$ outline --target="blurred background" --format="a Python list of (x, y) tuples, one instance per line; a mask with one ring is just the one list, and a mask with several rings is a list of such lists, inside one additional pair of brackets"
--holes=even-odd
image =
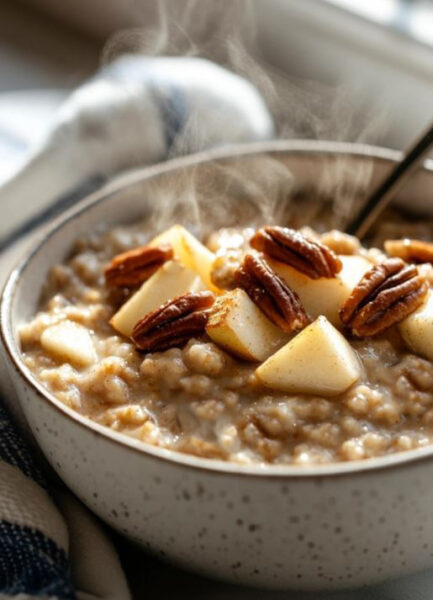
[(23, 160), (27, 148), (43, 133), (55, 108), (68, 92), (89, 77), (101, 64), (124, 52), (139, 51), (151, 54), (197, 54), (212, 58), (250, 77), (263, 89), (280, 126), (280, 137), (307, 137), (372, 142), (401, 149), (430, 121), (433, 104), (433, 0), (253, 0), (249, 3), (224, 0), (218, 2), (182, 0), (162, 3), (144, 0), (3, 0), (0, 4), (0, 177)]

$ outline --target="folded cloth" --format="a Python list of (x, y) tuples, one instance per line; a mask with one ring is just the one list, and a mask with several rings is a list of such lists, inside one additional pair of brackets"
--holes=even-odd
[(11, 596), (28, 593), (40, 596), (67, 598), (76, 598), (70, 575), (67, 557), (68, 537), (66, 525), (47, 491), (47, 484), (41, 472), (33, 460), (30, 451), (13, 425), (5, 408), (0, 405), (0, 483), (0, 589), (3, 594)]
[(127, 55), (102, 69), (96, 76), (72, 93), (59, 110), (43, 140), (39, 142), (26, 164), (0, 186), (0, 206), (9, 219), (0, 221), (0, 249), (52, 216), (54, 210), (60, 210), (76, 200), (77, 187), (97, 185), (107, 177), (121, 170), (160, 161), (170, 157), (224, 144), (248, 142), (266, 139), (273, 136), (273, 123), (262, 97), (251, 83), (213, 63), (199, 58), (183, 58), (132, 56)]
[(99, 598), (117, 600), (130, 598), (125, 579), (116, 555), (106, 535), (90, 514), (68, 493), (55, 489), (49, 489), (47, 481), (34, 459), (29, 448), (12, 422), (4, 406), (0, 404), (0, 584), (1, 598), (29, 598), (34, 597), (88, 600)]
[[(127, 57), (107, 67), (90, 82), (73, 94), (60, 111), (47, 137), (24, 166), (0, 188), (0, 205), (9, 218), (2, 221), (0, 235), (4, 247), (18, 236), (25, 234), (51, 217), (53, 205), (62, 208), (66, 202), (76, 201), (79, 194), (70, 192), (83, 182), (98, 181), (122, 168), (156, 161), (181, 152), (192, 151), (224, 143), (260, 140), (273, 134), (272, 120), (260, 95), (251, 84), (216, 65), (199, 59)], [(0, 404), (0, 597), (125, 600), (130, 597), (124, 575), (110, 542), (102, 528), (70, 494), (57, 491), (35, 463), (34, 454), (12, 422), (4, 406)]]

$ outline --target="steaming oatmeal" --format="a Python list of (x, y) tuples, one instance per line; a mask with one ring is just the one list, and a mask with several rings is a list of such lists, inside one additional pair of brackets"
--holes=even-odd
[(299, 232), (287, 228), (223, 229), (211, 234), (205, 246), (180, 226), (176, 226), (149, 242), (149, 233), (137, 227), (121, 228), (78, 240), (69, 262), (53, 267), (38, 315), (20, 331), (25, 363), (47, 390), (68, 406), (100, 424), (137, 439), (185, 453), (243, 463), (266, 463), (306, 465), (360, 459), (421, 447), (433, 442), (433, 329), (432, 274), (433, 244), (399, 240), (403, 229), (394, 228), (384, 250), (362, 248), (356, 239), (334, 230), (320, 235), (307, 228)]

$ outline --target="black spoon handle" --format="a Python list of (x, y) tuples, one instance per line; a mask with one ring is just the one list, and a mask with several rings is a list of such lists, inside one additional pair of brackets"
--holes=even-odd
[(379, 185), (346, 228), (346, 232), (362, 239), (375, 221), (390, 202), (406, 180), (417, 167), (420, 162), (433, 143), (433, 123), (429, 128), (413, 146), (408, 150), (403, 159)]

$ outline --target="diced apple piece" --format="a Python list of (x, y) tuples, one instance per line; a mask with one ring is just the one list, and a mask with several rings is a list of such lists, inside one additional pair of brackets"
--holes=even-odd
[(185, 266), (193, 270), (200, 275), (207, 288), (217, 293), (221, 291), (213, 283), (211, 279), (211, 272), (213, 263), (216, 257), (214, 253), (207, 248), (195, 237), (181, 225), (175, 225), (159, 235), (149, 243), (153, 246), (168, 243), (172, 245), (175, 257)]
[(44, 330), (40, 339), (42, 347), (49, 353), (58, 359), (68, 361), (79, 366), (87, 366), (94, 363), (97, 359), (92, 339), (88, 330), (83, 326), (74, 322), (65, 320), (53, 325)]
[(399, 323), (399, 329), (403, 338), (411, 350), (433, 362), (433, 293), (429, 292), (425, 302), (415, 311)]
[(187, 268), (177, 261), (173, 260), (167, 262), (159, 268), (119, 310), (110, 320), (110, 324), (119, 332), (129, 338), (135, 325), (138, 321), (148, 313), (157, 308), (169, 300), (185, 293), (199, 291), (205, 288), (200, 278), (195, 271)]
[(257, 378), (266, 386), (286, 392), (331, 396), (338, 395), (350, 387), (361, 376), (361, 365), (355, 352), (344, 337), (324, 316), (320, 316), (262, 364), (256, 371)]
[(217, 298), (212, 308), (206, 331), (213, 341), (228, 351), (245, 359), (256, 361), (263, 361), (285, 343), (289, 336), (283, 332), (269, 320), (253, 302), (243, 290), (235, 289)]
[(342, 269), (335, 278), (325, 278), (313, 279), (298, 271), (290, 266), (274, 260), (268, 261), (272, 267), (298, 295), (307, 313), (313, 318), (323, 315), (336, 327), (342, 326), (339, 316), (339, 310), (350, 294), (352, 290), (362, 277), (366, 271), (372, 267), (372, 263), (363, 257), (354, 255), (339, 256), (343, 264)]

